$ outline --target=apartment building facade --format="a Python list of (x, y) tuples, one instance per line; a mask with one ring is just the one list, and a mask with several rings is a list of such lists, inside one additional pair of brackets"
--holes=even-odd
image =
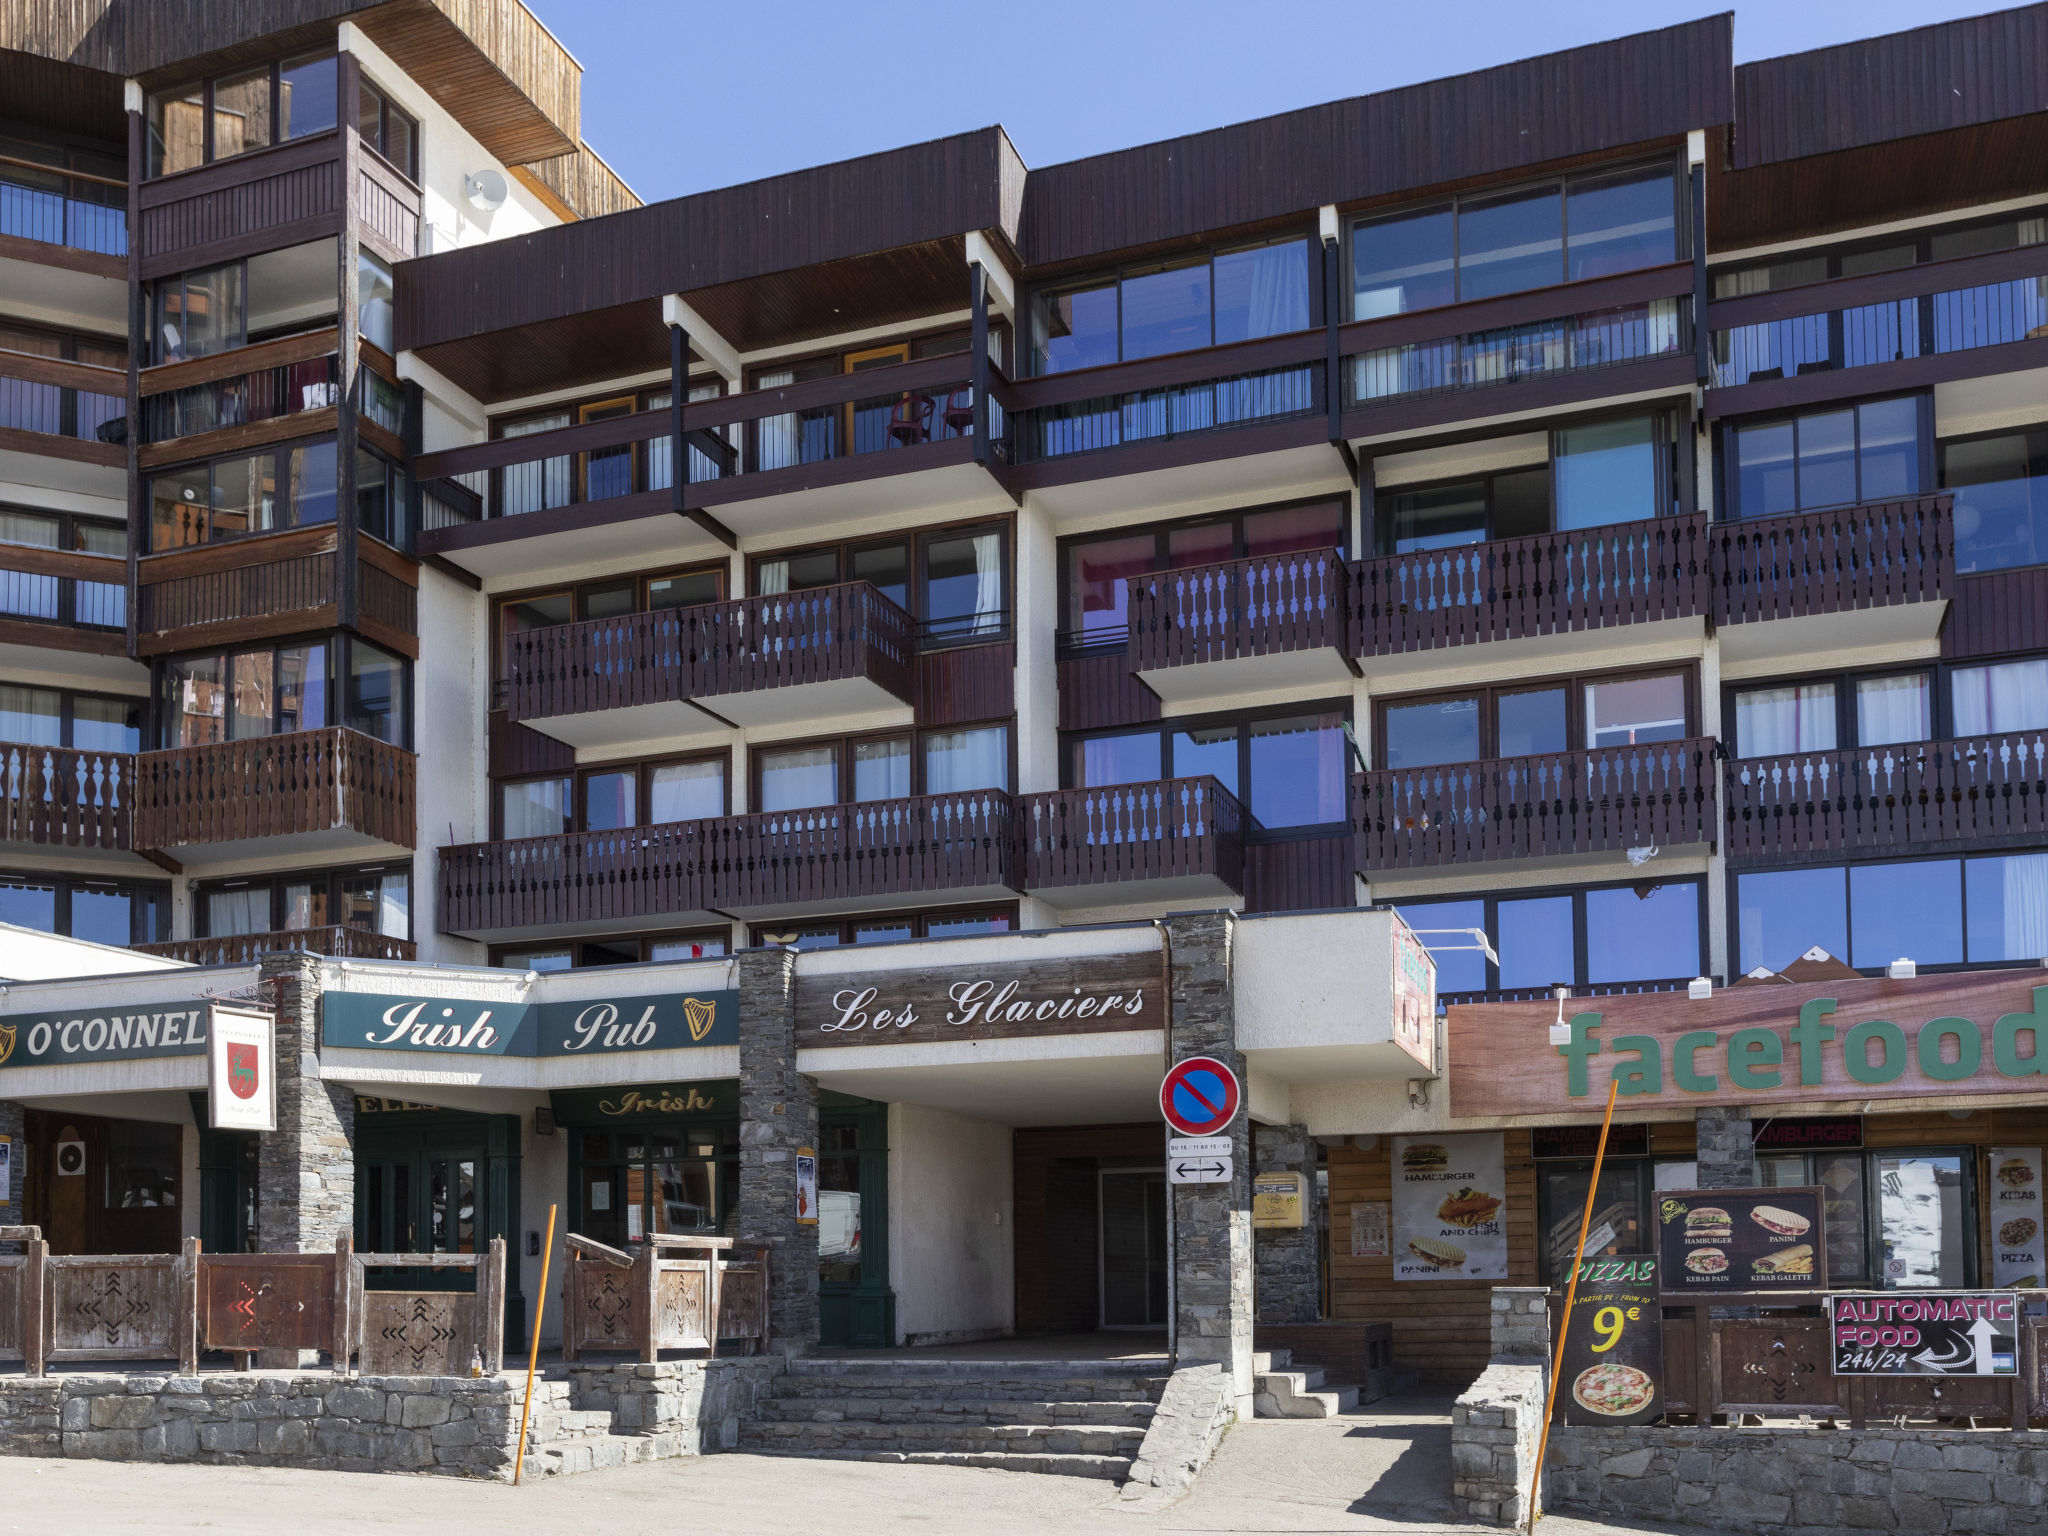
[[(1736, 66), (1728, 15), (1039, 170), (996, 128), (642, 207), (577, 139), (574, 62), (517, 6), (292, 4), (235, 38), (111, 20), (101, 36), (0, 38), (9, 105), (0, 134), (0, 730), (7, 767), (0, 920), (221, 966), (302, 950), (405, 978), (414, 962), (517, 974), (686, 965), (759, 950), (1077, 934), (1209, 908), (1253, 916), (1392, 906), (1428, 948), (1446, 1005), (1675, 991), (1828, 958), (1863, 975), (2038, 966), (2048, 946), (2048, 173), (2039, 114), (2048, 7)], [(1157, 1121), (1127, 1096), (1063, 1119), (1071, 1079), (1023, 1078), (1008, 1111), (934, 1077), (820, 1106), (829, 1191), (873, 1198), (909, 1164), (896, 1107), (918, 1104), (982, 1124), (1030, 1246), (1079, 1229), (1095, 1275), (1019, 1277), (991, 1328), (1161, 1325)], [(427, 1206), (437, 1167), (549, 1166), (535, 1101), (358, 1075), (356, 1221)], [(1388, 1136), (1454, 1124), (1414, 1063), (1294, 1079), (1272, 1124), (1296, 1128), (1330, 1213), (1384, 1196)], [(122, 1158), (163, 1110), (80, 1102), (27, 1114), (32, 1169), (62, 1140)], [(1332, 1318), (1383, 1311), (1386, 1256), (1352, 1252), (1339, 1214), (1321, 1232), (1316, 1308)], [(663, 1138), (740, 1153), (738, 1097), (577, 1145), (608, 1168)], [(1506, 1133), (1536, 1226), (1568, 1201), (1577, 1161), (1540, 1169), (1528, 1125), (1571, 1120), (1567, 1105), (1469, 1120)], [(252, 1241), (253, 1148), (206, 1150), (223, 1244)], [(1641, 1155), (1694, 1156), (1692, 1119), (1671, 1110)], [(532, 1226), (533, 1180), (495, 1199), (508, 1238)], [(562, 1166), (575, 1231), (610, 1219)], [(1445, 1307), (1445, 1336), (1473, 1348), (1470, 1298)], [(693, 1219), (723, 1229), (734, 1196), (700, 1194)], [(843, 1253), (826, 1286), (881, 1288)]]

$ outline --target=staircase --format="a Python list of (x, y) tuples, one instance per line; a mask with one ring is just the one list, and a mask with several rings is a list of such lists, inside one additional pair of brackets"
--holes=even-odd
[(612, 1408), (582, 1409), (573, 1408), (574, 1390), (569, 1379), (535, 1380), (524, 1473), (526, 1477), (566, 1475), (683, 1455), (680, 1434), (616, 1434)]
[(1165, 1363), (1109, 1362), (799, 1359), (759, 1405), (758, 1416), (741, 1430), (740, 1449), (772, 1454), (907, 1463), (930, 1463), (1118, 1479), (1125, 1477), (1144, 1437), (1167, 1377)]
[(1282, 1349), (1254, 1353), (1254, 1415), (1260, 1418), (1294, 1418), (1327, 1419), (1352, 1411), (1358, 1406), (1359, 1388), (1355, 1386), (1327, 1387), (1325, 1371), (1319, 1367), (1292, 1368), (1290, 1351)]

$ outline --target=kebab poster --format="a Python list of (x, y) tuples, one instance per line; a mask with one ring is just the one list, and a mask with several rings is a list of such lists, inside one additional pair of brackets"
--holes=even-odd
[(1658, 1258), (1646, 1255), (1581, 1259), (1578, 1280), (1564, 1341), (1561, 1382), (1569, 1389), (1563, 1417), (1566, 1424), (1615, 1426), (1647, 1424), (1661, 1416), (1662, 1312), (1657, 1281)]
[(1992, 1286), (1999, 1288), (2033, 1288), (2042, 1286), (2045, 1272), (2041, 1201), (2042, 1148), (1989, 1148), (1990, 1181), (1986, 1212), (1992, 1247)]
[(1420, 1137), (1395, 1137), (1392, 1142), (1393, 1279), (1399, 1280), (1504, 1279), (1508, 1276), (1503, 1136), (1496, 1132)]
[(1817, 1187), (1665, 1191), (1658, 1198), (1660, 1278), (1665, 1295), (1817, 1290), (1826, 1286), (1821, 1208), (1824, 1191)]

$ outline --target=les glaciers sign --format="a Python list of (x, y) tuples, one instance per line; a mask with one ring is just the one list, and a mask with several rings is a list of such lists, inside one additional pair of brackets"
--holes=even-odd
[(330, 991), (323, 996), (322, 1043), (331, 1048), (430, 1052), (468, 1056), (570, 1057), (738, 1044), (738, 991), (716, 990), (697, 993), (534, 1003), (514, 1003)]
[(1717, 989), (1711, 1000), (1691, 1001), (1681, 992), (1581, 999), (1566, 1006), (1572, 1039), (1556, 1047), (1547, 1040), (1555, 1003), (1463, 1004), (1447, 1010), (1452, 1114), (1460, 1116), (1543, 1114), (1599, 1105), (1614, 1081), (1628, 1107), (1881, 1099), (2048, 1092), (2048, 990), (2038, 969), (1941, 975), (1905, 981), (1873, 979)]

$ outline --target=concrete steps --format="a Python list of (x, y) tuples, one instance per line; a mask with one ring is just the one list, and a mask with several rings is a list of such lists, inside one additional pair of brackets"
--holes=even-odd
[(1319, 1367), (1293, 1367), (1290, 1350), (1257, 1351), (1254, 1355), (1254, 1417), (1327, 1419), (1355, 1410), (1361, 1394), (1356, 1386), (1328, 1386), (1325, 1371)]
[(1143, 1441), (1165, 1381), (1164, 1368), (1093, 1362), (806, 1359), (794, 1362), (740, 1433), (741, 1448), (759, 1453), (832, 1459), (936, 1464), (1114, 1479), (1124, 1478)]

